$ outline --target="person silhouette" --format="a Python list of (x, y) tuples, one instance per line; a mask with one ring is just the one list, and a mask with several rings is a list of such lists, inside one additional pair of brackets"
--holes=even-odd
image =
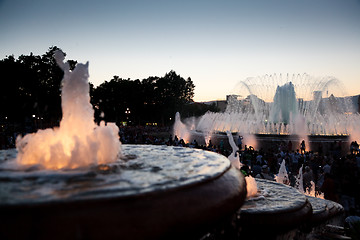
[(306, 149), (305, 145), (305, 141), (303, 139), (300, 145), (301, 154), (305, 154), (305, 149)]

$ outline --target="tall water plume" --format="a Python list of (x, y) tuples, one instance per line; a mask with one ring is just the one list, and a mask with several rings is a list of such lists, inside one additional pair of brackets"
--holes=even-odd
[(279, 171), (277, 175), (275, 177), (276, 182), (288, 185), (290, 185), (290, 182), (286, 168), (286, 164), (284, 158), (280, 166)]
[(64, 72), (64, 76), (62, 82), (62, 100), (61, 100), (63, 116), (59, 128), (39, 130), (35, 133), (26, 135), (17, 139), (16, 146), (19, 152), (17, 156), (17, 162), (20, 166), (27, 165), (38, 165), (42, 168), (51, 169), (69, 169), (108, 163), (116, 161), (121, 154), (121, 145), (118, 134), (119, 128), (113, 123), (107, 123), (101, 122), (100, 126), (95, 124), (94, 119), (94, 111), (90, 102), (88, 78), (88, 63), (84, 64), (77, 64), (75, 69), (71, 72), (68, 63), (64, 63), (64, 54), (58, 50), (54, 56), (59, 66)]
[[(240, 149), (236, 146), (233, 136), (230, 131), (228, 131), (226, 132), (231, 148), (232, 148), (232, 152), (228, 157), (233, 167), (234, 167), (237, 169), (242, 169), (240, 168), (244, 166), (242, 164), (240, 161), (238, 150)], [(250, 175), (246, 176), (245, 177), (246, 184), (247, 190), (247, 198), (250, 198), (256, 196), (258, 193), (257, 184), (255, 179)]]
[(176, 135), (179, 139), (183, 139), (185, 143), (187, 143), (191, 140), (191, 136), (190, 132), (188, 128), (181, 120), (180, 113), (178, 112), (176, 112), (175, 116), (175, 120), (173, 128), (173, 132), (174, 138)]

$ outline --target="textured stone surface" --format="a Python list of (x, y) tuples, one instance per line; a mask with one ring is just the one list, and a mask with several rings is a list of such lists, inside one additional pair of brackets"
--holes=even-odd
[(312, 206), (313, 210), (313, 214), (311, 220), (311, 224), (314, 225), (320, 224), (324, 224), (329, 220), (337, 216), (340, 216), (344, 211), (343, 206), (335, 202), (329, 200), (317, 198), (309, 196), (307, 196), (308, 199)]
[(312, 208), (306, 197), (295, 189), (286, 185), (270, 181), (260, 179), (256, 179), (260, 196), (251, 199), (247, 199), (239, 211), (237, 224), (241, 227), (241, 231), (240, 236), (245, 238), (258, 239), (270, 238), (290, 233), (293, 230), (300, 227), (310, 220), (312, 215)]
[[(18, 170), (8, 164), (5, 166), (0, 166), (0, 201), (1, 205), (8, 204), (54, 201), (60, 200), (63, 201), (79, 199), (100, 198), (111, 196), (126, 196), (181, 187), (217, 177), (231, 166), (227, 158), (211, 152), (188, 148), (176, 147), (141, 145), (123, 145), (123, 153), (128, 156), (128, 160), (124, 161), (120, 160), (116, 163), (84, 169), (54, 171), (48, 170), (38, 170), (33, 167), (24, 171), (23, 169)], [(5, 158), (15, 157), (15, 151), (10, 149), (5, 157), (4, 152), (0, 157)], [(12, 167), (11, 171), (5, 168)]]
[(296, 189), (286, 185), (277, 183), (272, 181), (268, 181), (260, 179), (256, 179), (259, 195), (258, 197), (247, 199), (241, 209), (241, 213), (246, 214), (273, 214), (292, 211), (301, 207), (305, 204), (306, 200), (305, 195), (296, 190)]
[(202, 235), (211, 226), (232, 215), (243, 204), (246, 194), (246, 185), (244, 177), (239, 171), (231, 167), (229, 161), (226, 157), (210, 152), (187, 148), (141, 145), (128, 145), (124, 147), (125, 160), (109, 165), (94, 166), (90, 168), (64, 171), (50, 171), (32, 167), (19, 170), (8, 164), (9, 160), (1, 160), (0, 169), (0, 239), (161, 239), (183, 239)]

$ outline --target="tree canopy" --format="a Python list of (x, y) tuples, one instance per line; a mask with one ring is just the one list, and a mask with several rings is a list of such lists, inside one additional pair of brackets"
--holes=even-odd
[(108, 82), (106, 81), (97, 87), (92, 94), (92, 100), (94, 105), (97, 110), (96, 118), (100, 119), (102, 115), (106, 121), (112, 121), (116, 122), (129, 120), (137, 124), (143, 125), (147, 122), (157, 122), (160, 124), (165, 125), (169, 123), (177, 111), (181, 111), (186, 104), (193, 102), (194, 89), (194, 85), (191, 78), (185, 79), (172, 70), (163, 77), (149, 77), (140, 81), (138, 80), (123, 79), (115, 76)]
[[(40, 57), (32, 54), (28, 55), (22, 55), (15, 59), (12, 55), (0, 60), (0, 70), (2, 74), (0, 76), (1, 85), (0, 92), (0, 120), (4, 120), (4, 117), (8, 121), (17, 123), (24, 126), (27, 121), (33, 121), (33, 118), (45, 120), (43, 122), (53, 126), (61, 117), (61, 101), (60, 84), (63, 76), (63, 72), (57, 65), (53, 57), (54, 52), (60, 48), (54, 47), (50, 47), (48, 51)], [(70, 65), (74, 67), (76, 63), (75, 61), (70, 61)]]
[[(1, 81), (0, 96), (0, 122), (3, 126), (11, 122), (15, 131), (29, 132), (41, 127), (50, 127), (58, 125), (62, 115), (61, 110), (61, 81), (63, 77), (63, 72), (57, 65), (53, 57), (54, 52), (60, 48), (53, 46), (44, 54), (40, 56), (32, 54), (19, 56), (17, 59), (12, 55), (0, 60)], [(142, 125), (148, 122), (156, 122), (161, 125), (171, 124), (170, 118), (174, 118), (176, 112), (186, 110), (186, 105), (193, 102), (194, 91), (195, 87), (190, 77), (185, 79), (172, 70), (161, 77), (154, 76), (139, 80), (123, 79), (116, 75), (111, 79), (95, 87), (90, 82), (90, 91), (91, 101), (95, 110), (95, 117), (97, 121), (103, 120), (119, 124), (124, 121)], [(74, 60), (67, 60), (72, 70), (78, 62)]]

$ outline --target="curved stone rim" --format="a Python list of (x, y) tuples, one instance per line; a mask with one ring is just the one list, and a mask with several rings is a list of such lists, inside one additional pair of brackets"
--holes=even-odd
[[(176, 185), (169, 188), (156, 188), (151, 191), (143, 191), (136, 194), (122, 195), (114, 192), (93, 198), (69, 198), (39, 202), (23, 202), (16, 204), (0, 204), (0, 238), (10, 238), (21, 239), (28, 238), (28, 233), (35, 239), (48, 239), (52, 237), (59, 239), (76, 239), (79, 233), (83, 236), (89, 236), (93, 239), (146, 239), (170, 238), (189, 235), (201, 237), (209, 227), (234, 214), (243, 203), (246, 196), (246, 184), (244, 176), (237, 170), (231, 166), (227, 158), (222, 156), (219, 165), (215, 155), (209, 163), (206, 157), (204, 161), (205, 172), (201, 171), (200, 176), (194, 175), (195, 181), (185, 181), (180, 185)], [(206, 164), (211, 164), (215, 171), (207, 171)], [(179, 152), (180, 157), (187, 151)]]
[[(273, 185), (277, 187), (279, 187), (285, 190), (291, 191), (292, 195), (286, 196), (289, 197), (297, 197), (299, 201), (298, 202), (288, 206), (283, 206), (279, 209), (274, 210), (269, 208), (262, 208), (260, 211), (250, 207), (246, 209), (244, 205), (240, 212), (243, 214), (254, 214), (252, 215), (261, 214), (271, 214), (284, 212), (295, 211), (302, 208), (307, 204), (306, 202), (307, 200), (305, 195), (299, 192), (299, 191), (292, 187), (284, 184), (276, 183), (278, 182), (262, 179), (258, 179), (256, 178), (257, 185), (258, 184), (272, 186)], [(259, 189), (259, 185), (258, 186)]]
[(338, 215), (341, 215), (344, 211), (343, 207), (339, 204), (335, 202), (329, 200), (317, 198), (315, 197), (307, 196), (308, 199), (312, 205), (313, 209), (313, 213), (311, 219), (311, 224), (313, 225), (317, 225), (325, 222)]
[[(168, 180), (159, 182), (150, 181), (150, 185), (148, 186), (137, 185), (123, 188), (118, 186), (111, 188), (95, 188), (91, 187), (84, 192), (76, 190), (73, 194), (68, 197), (54, 197), (42, 199), (38, 199), (34, 198), (17, 201), (15, 197), (13, 201), (10, 200), (0, 201), (0, 208), (25, 205), (26, 206), (52, 204), (66, 202), (72, 203), (84, 201), (91, 201), (110, 198), (130, 198), (150, 194), (155, 194), (167, 191), (191, 187), (199, 184), (203, 182), (206, 183), (220, 177), (231, 168), (230, 161), (224, 156), (211, 152), (205, 151), (198, 149), (194, 149), (179, 147), (171, 147), (160, 145), (123, 145), (123, 148), (130, 154), (142, 152), (146, 151), (150, 149), (154, 152), (165, 151), (162, 157), (163, 159), (174, 153), (181, 155), (169, 160), (176, 160), (182, 162), (182, 158), (191, 158), (202, 157), (206, 160), (199, 161), (204, 165), (199, 169), (195, 169), (191, 176), (182, 177), (179, 179), (173, 179), (171, 175)], [(137, 163), (148, 163), (144, 161), (143, 155), (139, 154), (139, 159), (131, 160), (123, 164), (132, 163), (138, 161)], [(125, 174), (128, 172), (138, 172), (138, 170), (129, 171), (125, 169), (116, 174), (120, 177), (120, 181), (122, 181), (121, 175)], [(199, 173), (205, 168), (210, 168), (210, 173)], [(32, 178), (32, 172), (24, 174), (23, 177)], [(81, 174), (91, 174), (93, 172), (86, 172), (86, 171)], [(186, 166), (192, 166), (192, 162), (185, 165)], [(55, 175), (63, 176), (55, 171)], [(159, 157), (159, 155), (154, 155), (154, 157)], [(164, 172), (166, 172), (167, 168), (164, 168)], [(171, 167), (169, 171), (174, 171)], [(145, 167), (151, 167), (151, 164)], [(50, 177), (52, 177), (52, 173), (50, 173)], [(198, 162), (193, 163), (198, 165)]]
[[(287, 231), (298, 227), (306, 222), (311, 219), (312, 213), (312, 207), (310, 203), (303, 194), (302, 195), (299, 191), (299, 195), (303, 201), (300, 201), (295, 205), (291, 207), (284, 207), (283, 209), (275, 210), (270, 210), (266, 209), (257, 211), (252, 211), (240, 209), (238, 213), (239, 217), (238, 224), (243, 227), (243, 234), (251, 236), (251, 234), (260, 235), (265, 235), (269, 231), (273, 233)], [(275, 184), (280, 187), (284, 188), (285, 190), (298, 191), (291, 187), (271, 181), (259, 179), (256, 179), (257, 182), (271, 186)], [(266, 232), (259, 232), (255, 229), (262, 229)]]
[(205, 229), (222, 219), (233, 214), (244, 202), (246, 195), (246, 185), (244, 177), (239, 171), (231, 167), (220, 176), (214, 179), (187, 187), (139, 195), (135, 197), (100, 199), (88, 201), (67, 202), (37, 205), (16, 207), (0, 209), (1, 214), (0, 223), (0, 229), (3, 235), (7, 233), (12, 234), (21, 228), (21, 232), (15, 233), (20, 235), (29, 232), (33, 232), (37, 239), (46, 239), (56, 233), (57, 239), (75, 239), (76, 231), (80, 231), (85, 236), (90, 236), (94, 239), (134, 239), (171, 237), (198, 233), (203, 234)]

